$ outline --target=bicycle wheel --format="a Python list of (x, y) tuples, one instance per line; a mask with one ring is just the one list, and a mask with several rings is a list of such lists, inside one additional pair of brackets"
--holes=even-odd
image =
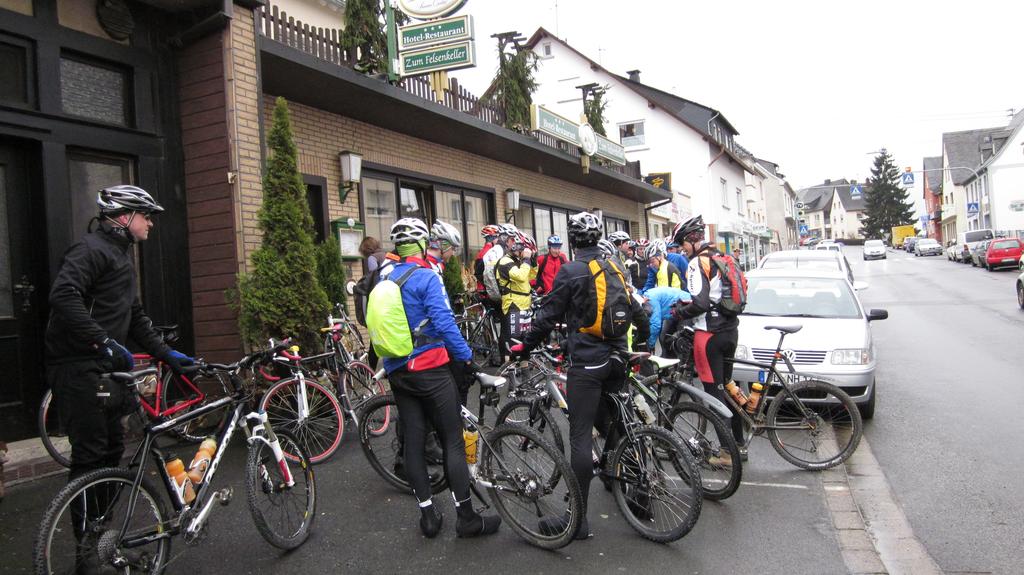
[[(375, 373), (370, 366), (362, 362), (354, 361), (348, 364), (346, 369), (342, 371), (342, 389), (346, 390), (353, 409), (357, 411), (372, 397), (386, 393), (383, 381), (374, 381)], [(389, 409), (383, 413), (383, 418), (378, 429), (370, 428), (370, 433), (383, 433), (386, 429), (390, 415)]]
[(668, 427), (690, 451), (700, 468), (701, 484), (704, 497), (710, 500), (723, 500), (733, 495), (738, 488), (742, 478), (742, 466), (739, 449), (731, 430), (719, 416), (703, 405), (690, 402), (680, 402), (668, 415)]
[(496, 344), (485, 318), (482, 316), (478, 318), (466, 318), (457, 320), (456, 324), (473, 352), (473, 358), (476, 363), (486, 363), (493, 366), (492, 358)]
[(541, 400), (519, 398), (507, 402), (499, 411), (496, 418), (496, 426), (506, 423), (526, 426), (536, 431), (540, 436), (554, 445), (559, 453), (565, 454), (565, 446), (561, 428), (557, 425), (547, 405)]
[[(288, 432), (298, 439), (311, 462), (315, 464), (325, 461), (332, 456), (340, 444), (344, 430), (343, 413), (339, 402), (333, 393), (314, 379), (305, 379), (308, 414), (305, 418), (300, 420), (300, 381), (293, 378), (278, 382), (265, 393), (260, 403), (260, 410), (266, 412), (273, 429)], [(285, 450), (285, 454), (292, 462), (299, 461), (295, 455)]]
[[(582, 497), (578, 483), (563, 453), (533, 430), (519, 425), (506, 424), (497, 426), (482, 443), (477, 479), (487, 483), (491, 501), (506, 523), (519, 535), (532, 545), (547, 549), (558, 549), (572, 542), (579, 528), (583, 511)], [(540, 529), (541, 519), (567, 517), (569, 521), (562, 523), (558, 532)], [(560, 479), (551, 482), (552, 476)]]
[(301, 546), (308, 537), (316, 516), (316, 488), (311, 464), (300, 443), (288, 433), (274, 430), (283, 451), (295, 455), (298, 461), (286, 464), (295, 484), (289, 487), (286, 483), (282, 468), (282, 462), (278, 461), (269, 445), (258, 438), (250, 442), (246, 472), (246, 486), (248, 505), (258, 531), (269, 543), (281, 549), (289, 550)]
[(684, 537), (693, 527), (699, 518), (702, 504), (702, 494), (700, 473), (689, 452), (676, 437), (663, 429), (645, 425), (634, 431), (632, 440), (624, 436), (608, 462), (607, 473), (613, 481), (613, 491), (616, 502), (627, 523), (643, 537), (656, 542), (672, 542)]
[[(412, 487), (404, 475), (403, 441), (401, 435), (401, 424), (400, 417), (394, 397), (391, 393), (374, 396), (365, 403), (360, 414), (359, 433), (361, 446), (365, 456), (375, 471), (391, 485), (406, 493), (411, 493)], [(443, 465), (437, 464), (432, 465), (428, 460), (428, 473), (431, 478), (431, 493), (438, 493), (447, 488), (447, 481), (443, 471)]]
[(833, 467), (845, 461), (857, 448), (863, 431), (861, 416), (853, 400), (839, 388), (829, 383), (816, 380), (807, 380), (796, 383), (781, 391), (772, 399), (767, 411), (766, 419), (769, 440), (780, 456), (797, 467), (809, 470), (821, 470)]
[(65, 467), (70, 467), (71, 461), (71, 448), (66, 431), (62, 425), (58, 407), (53, 400), (52, 390), (47, 389), (42, 399), (37, 416), (37, 425), (41, 440), (46, 451), (56, 462)]
[[(128, 505), (133, 483), (136, 479), (135, 473), (123, 468), (105, 468), (88, 473), (64, 486), (48, 506), (38, 529), (33, 548), (33, 571), (38, 575), (58, 573), (115, 572), (114, 562), (125, 563), (116, 572), (159, 573), (168, 559), (171, 543), (169, 537), (143, 543), (142, 538), (164, 532), (170, 520), (158, 491), (147, 476), (143, 475), (133, 513), (129, 514)], [(124, 539), (118, 539), (120, 528), (127, 525)]]

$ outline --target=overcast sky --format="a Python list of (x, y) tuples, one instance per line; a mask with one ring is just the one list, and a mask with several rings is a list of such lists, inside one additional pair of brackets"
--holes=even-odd
[(478, 68), (453, 73), (472, 93), (481, 94), (496, 71), (497, 55), (492, 33), (516, 30), (528, 37), (541, 25), (614, 73), (640, 68), (643, 82), (721, 111), (739, 131), (738, 141), (759, 157), (777, 162), (795, 189), (842, 177), (864, 181), (870, 172), (873, 151), (886, 146), (900, 166), (921, 167), (923, 156), (941, 155), (942, 132), (1006, 125), (1008, 108), (1024, 108), (1024, 2), (1016, 0), (958, 2), (905, 0), (761, 1), (694, 2), (679, 0), (469, 0), (461, 12), (475, 16)]

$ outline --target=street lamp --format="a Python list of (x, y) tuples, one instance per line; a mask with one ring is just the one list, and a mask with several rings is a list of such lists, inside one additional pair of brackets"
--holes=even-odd
[(520, 198), (520, 191), (514, 188), (506, 188), (506, 222), (513, 221), (515, 212), (519, 210)]
[(340, 201), (344, 203), (349, 192), (357, 188), (361, 178), (361, 168), (362, 156), (358, 153), (346, 150), (339, 153), (339, 159), (342, 176), (339, 188)]

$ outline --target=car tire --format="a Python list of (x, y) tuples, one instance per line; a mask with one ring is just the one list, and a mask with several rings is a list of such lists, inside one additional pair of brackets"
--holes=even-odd
[(858, 404), (858, 411), (860, 412), (862, 420), (868, 420), (873, 419), (875, 413), (877, 390), (877, 384), (875, 380), (873, 380), (872, 391), (867, 402), (863, 404)]
[(984, 267), (990, 272), (994, 272), (995, 270), (995, 269), (992, 265), (988, 264)]
[(1017, 281), (1017, 296), (1019, 307), (1024, 311), (1024, 283)]

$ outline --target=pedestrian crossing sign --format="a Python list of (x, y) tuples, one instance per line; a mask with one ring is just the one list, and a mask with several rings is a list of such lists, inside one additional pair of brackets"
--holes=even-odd
[(902, 185), (907, 186), (913, 186), (915, 182), (914, 175), (912, 172), (906, 172), (902, 174)]

